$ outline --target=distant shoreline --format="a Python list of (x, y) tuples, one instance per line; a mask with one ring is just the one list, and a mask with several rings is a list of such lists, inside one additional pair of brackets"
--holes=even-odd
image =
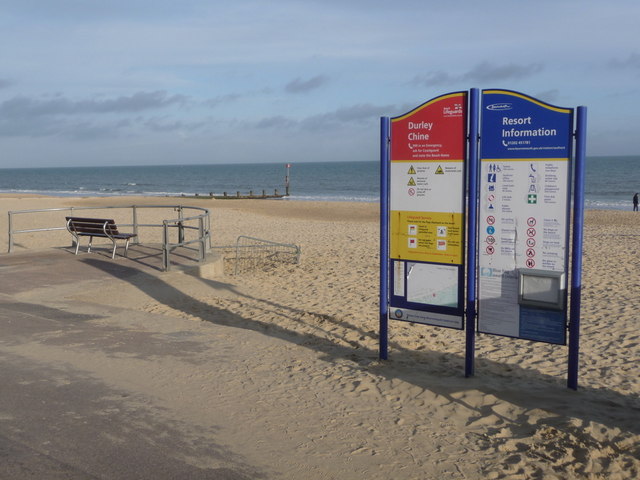
[[(145, 199), (143, 203), (148, 203), (153, 200), (162, 199), (190, 200), (214, 202), (217, 207), (223, 204), (235, 204), (252, 202), (283, 203), (320, 204), (335, 204), (374, 205), (378, 206), (379, 201), (360, 201), (338, 200), (306, 199), (299, 199), (294, 197), (272, 198), (262, 198), (258, 196), (237, 198), (231, 196), (226, 199), (213, 198), (207, 195), (86, 195), (66, 195), (62, 196), (45, 194), (9, 193), (0, 193), (0, 199), (55, 199), (73, 201), (87, 201), (104, 203), (106, 205), (110, 203), (106, 199), (112, 199), (115, 204), (133, 203), (137, 200)], [(632, 205), (627, 208), (601, 208), (585, 207), (585, 212), (606, 212), (627, 213), (638, 215), (640, 218), (640, 213), (632, 211)]]

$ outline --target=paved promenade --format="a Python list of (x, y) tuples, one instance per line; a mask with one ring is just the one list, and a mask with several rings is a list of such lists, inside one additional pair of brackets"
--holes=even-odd
[[(75, 256), (68, 250), (52, 250), (0, 255), (0, 479), (79, 479), (243, 479), (261, 477), (241, 457), (225, 447), (211, 422), (201, 425), (187, 413), (170, 406), (159, 387), (154, 391), (146, 381), (157, 364), (204, 362), (203, 355), (215, 346), (216, 338), (198, 327), (197, 323), (164, 318), (151, 313), (106, 305), (77, 297), (87, 290), (100, 292), (102, 284), (114, 292), (114, 282), (124, 290), (144, 292), (144, 285), (153, 282), (162, 285), (167, 275), (183, 275), (173, 272), (166, 274), (159, 271), (160, 260), (139, 251), (132, 252), (131, 259), (118, 258), (114, 261), (100, 252)], [(166, 368), (164, 376), (156, 370), (154, 381), (159, 385), (172, 383), (172, 369)], [(208, 286), (215, 289), (215, 281)]]

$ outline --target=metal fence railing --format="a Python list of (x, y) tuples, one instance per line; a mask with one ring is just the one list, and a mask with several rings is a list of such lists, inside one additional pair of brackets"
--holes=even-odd
[[(140, 243), (139, 236), (140, 230), (144, 228), (152, 229), (157, 228), (162, 228), (162, 256), (163, 270), (168, 271), (171, 265), (170, 256), (172, 251), (180, 247), (198, 252), (198, 261), (202, 261), (211, 245), (211, 227), (209, 210), (205, 208), (179, 205), (133, 205), (127, 206), (71, 207), (14, 211), (8, 212), (8, 252), (13, 253), (15, 237), (23, 234), (45, 232), (66, 231), (65, 222), (54, 215), (56, 226), (39, 226), (35, 228), (16, 229), (14, 226), (19, 216), (60, 212), (62, 217), (67, 216), (73, 216), (77, 211), (95, 210), (119, 210), (123, 211), (130, 210), (130, 224), (121, 213), (122, 218), (115, 221), (120, 228), (130, 228), (137, 236), (134, 243)], [(177, 211), (177, 218), (164, 219), (161, 223), (151, 223), (140, 221), (141, 211), (145, 209), (163, 209)], [(193, 211), (201, 212), (190, 216), (185, 216), (185, 212), (189, 213)], [(197, 248), (192, 247), (193, 244), (197, 244)]]
[(240, 236), (236, 239), (234, 264), (235, 262), (234, 274), (237, 275), (240, 271), (260, 267), (267, 267), (282, 263), (289, 263), (298, 264), (301, 252), (300, 247), (293, 244), (279, 243), (247, 236)]

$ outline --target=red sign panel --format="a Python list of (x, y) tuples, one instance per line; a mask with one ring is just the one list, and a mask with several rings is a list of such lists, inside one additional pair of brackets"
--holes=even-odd
[(403, 116), (392, 119), (392, 126), (391, 161), (440, 160), (461, 160), (465, 158), (465, 137), (459, 133), (466, 131), (466, 92), (459, 92), (438, 97), (420, 106)]

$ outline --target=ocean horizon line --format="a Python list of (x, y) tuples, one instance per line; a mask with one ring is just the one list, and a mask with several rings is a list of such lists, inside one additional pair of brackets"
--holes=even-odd
[[(43, 195), (57, 197), (98, 197), (147, 196), (162, 197), (235, 195), (239, 192), (241, 196), (253, 196), (284, 194), (289, 190), (289, 200), (310, 201), (337, 201), (378, 202), (380, 187), (380, 160), (334, 160), (306, 162), (268, 162), (221, 164), (201, 164), (58, 167), (39, 167), (0, 169), (0, 193), (7, 194)], [(640, 191), (640, 156), (587, 156), (585, 208), (624, 210), (632, 207), (631, 199), (634, 193)]]
[(164, 164), (133, 164), (111, 165), (77, 165), (55, 166), (37, 166), (15, 167), (0, 167), (0, 170), (26, 170), (49, 169), (90, 169), (94, 168), (99, 169), (134, 168), (143, 168), (166, 167), (170, 168), (183, 167), (201, 167), (232, 166), (236, 167), (245, 166), (275, 166), (298, 165), (353, 163), (380, 163), (379, 159), (374, 160), (337, 160), (315, 161), (293, 161), (271, 162), (248, 162), (226, 163), (178, 163), (172, 164), (168, 163)]
[[(142, 168), (165, 167), (171, 168), (180, 167), (190, 167), (241, 166), (253, 166), (298, 165), (356, 163), (379, 163), (380, 159), (372, 160), (339, 160), (307, 161), (301, 160), (297, 161), (267, 162), (242, 162), (202, 163), (192, 163), (130, 164), (104, 165), (69, 165), (55, 166), (51, 165), (45, 166), (2, 167), (0, 167), (0, 170), (15, 170), (60, 169), (90, 169), (94, 168), (101, 169), (128, 168)], [(640, 154), (635, 155), (631, 154), (623, 155), (587, 155), (586, 160), (639, 158), (640, 163)]]

